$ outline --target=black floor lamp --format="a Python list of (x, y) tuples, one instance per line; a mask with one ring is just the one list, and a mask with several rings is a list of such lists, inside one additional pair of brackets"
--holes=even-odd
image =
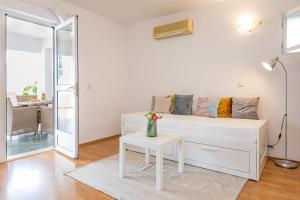
[(283, 64), (279, 59), (278, 57), (271, 59), (262, 63), (262, 64), (266, 70), (267, 69), (268, 71), (272, 71), (275, 67), (278, 62), (281, 65), (285, 72), (285, 113), (283, 119), (282, 118), (281, 132), (280, 132), (278, 141), (275, 145), (271, 145), (270, 147), (274, 147), (279, 141), (281, 137), (282, 128), (285, 121), (285, 159), (281, 159), (275, 160), (275, 164), (281, 167), (291, 169), (297, 168), (297, 163), (287, 160), (287, 138), (288, 134), (287, 125), (288, 117), (287, 112), (287, 108), (288, 104), (287, 99), (288, 90), (287, 83), (287, 72), (286, 68)]

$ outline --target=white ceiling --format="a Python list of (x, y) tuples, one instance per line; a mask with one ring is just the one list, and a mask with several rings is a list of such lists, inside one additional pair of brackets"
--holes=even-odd
[(126, 25), (128, 25), (143, 21), (162, 16), (185, 10), (190, 9), (197, 7), (201, 7), (210, 5), (225, 0), (61, 0), (63, 1), (71, 3), (80, 7), (82, 7), (98, 14), (114, 20)]

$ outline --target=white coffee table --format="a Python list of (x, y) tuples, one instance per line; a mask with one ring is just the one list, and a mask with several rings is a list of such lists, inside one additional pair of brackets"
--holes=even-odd
[(163, 132), (159, 132), (157, 137), (147, 137), (145, 132), (139, 132), (131, 134), (120, 137), (120, 143), (119, 166), (119, 175), (122, 179), (125, 175), (126, 153), (126, 145), (132, 145), (141, 147), (145, 149), (145, 163), (149, 163), (150, 155), (150, 150), (156, 151), (156, 189), (161, 190), (163, 186), (163, 149), (169, 145), (176, 144), (178, 153), (178, 172), (183, 174), (184, 166), (184, 142), (182, 134)]

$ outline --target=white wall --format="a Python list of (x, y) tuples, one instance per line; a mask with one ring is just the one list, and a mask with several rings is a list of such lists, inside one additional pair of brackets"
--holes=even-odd
[[(6, 34), (7, 36), (7, 47), (6, 58), (7, 70), (7, 91), (8, 93), (21, 95), (25, 86), (32, 85), (37, 80), (38, 86), (38, 90), (45, 90), (45, 78), (44, 76), (45, 72), (45, 68), (43, 58), (41, 54), (42, 48), (42, 40), (37, 38), (31, 37), (10, 32)], [(6, 26), (10, 26), (9, 22)]]
[(124, 97), (126, 93), (126, 50), (125, 46), (126, 42), (126, 36), (124, 26), (81, 9), (77, 12), (79, 15), (79, 63), (80, 97), (80, 142), (86, 142), (114, 135), (120, 133), (120, 117), (123, 112), (124, 104)]
[(43, 54), (45, 69), (45, 93), (47, 98), (53, 98), (53, 49), (51, 48), (46, 48), (43, 50)]
[[(53, 85), (51, 75), (52, 77), (52, 47), (53, 43), (52, 39), (42, 39), (14, 33), (8, 31), (7, 36), (7, 60), (6, 58), (7, 66), (7, 92), (21, 95), (23, 90), (25, 86), (32, 84), (37, 80), (38, 86), (38, 95), (41, 95), (41, 93), (46, 91), (48, 97), (52, 97), (52, 93), (51, 95)], [(50, 48), (48, 52), (45, 51), (46, 48)], [(6, 26), (10, 26), (9, 22)], [(49, 31), (53, 30), (49, 28)]]
[(64, 2), (54, 1), (49, 1), (47, 6), (54, 9), (62, 16), (71, 16), (77, 14), (79, 17), (78, 27), (79, 43), (79, 76), (80, 92), (79, 97), (80, 143), (83, 143), (115, 135), (120, 133), (120, 117), (125, 105), (124, 100), (126, 84), (126, 34), (124, 26), (105, 18), (88, 11)]
[[(128, 33), (128, 101), (127, 112), (143, 111), (149, 109), (152, 95), (181, 94), (193, 94), (199, 96), (224, 96), (245, 97), (260, 96), (259, 111), (260, 117), (269, 119), (269, 143), (275, 142), (279, 131), (281, 118), (284, 113), (284, 73), (279, 67), (271, 73), (264, 70), (260, 64), (263, 60), (279, 55), (287, 67), (289, 74), (289, 106), (288, 110), (289, 114), (289, 139), (288, 158), (300, 161), (300, 109), (299, 105), (300, 99), (300, 92), (299, 88), (300, 82), (300, 55), (280, 56), (280, 37), (281, 12), (300, 5), (300, 0), (228, 0), (222, 3), (201, 9), (187, 11), (137, 24), (127, 27)], [(194, 33), (190, 35), (162, 40), (154, 40), (152, 36), (152, 30), (154, 26), (192, 17), (194, 21)], [(239, 16), (252, 12), (262, 18), (263, 23), (254, 33), (240, 33), (236, 27)], [(284, 155), (284, 138), (275, 149), (270, 151), (271, 156), (280, 157)], [(238, 82), (242, 83), (245, 87), (238, 87)]]
[[(42, 40), (37, 38), (30, 37), (18, 34), (12, 33), (8, 32), (10, 33), (7, 33), (7, 48), (10, 49), (22, 51), (32, 52), (36, 53), (40, 53), (42, 49)], [(9, 24), (8, 25), (9, 27)]]
[(40, 95), (42, 91), (45, 91), (45, 67), (43, 57), (40, 53), (27, 52), (23, 51), (19, 51), (8, 49), (6, 54), (6, 58), (7, 68), (6, 67), (7, 75), (7, 90), (8, 94), (13, 93), (13, 94), (22, 95), (24, 87), (35, 84), (33, 83), (37, 81), (38, 91), (38, 95)]
[(45, 68), (45, 92), (47, 99), (49, 98), (53, 98), (53, 39), (51, 36), (50, 38), (44, 39), (42, 41), (42, 52)]

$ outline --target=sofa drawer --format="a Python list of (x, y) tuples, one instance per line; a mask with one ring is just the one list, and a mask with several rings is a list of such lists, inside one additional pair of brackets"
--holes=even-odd
[(220, 147), (197, 143), (189, 142), (185, 142), (185, 159), (189, 160), (203, 163), (217, 166), (248, 173), (250, 172), (250, 152), (238, 150), (227, 148)]

